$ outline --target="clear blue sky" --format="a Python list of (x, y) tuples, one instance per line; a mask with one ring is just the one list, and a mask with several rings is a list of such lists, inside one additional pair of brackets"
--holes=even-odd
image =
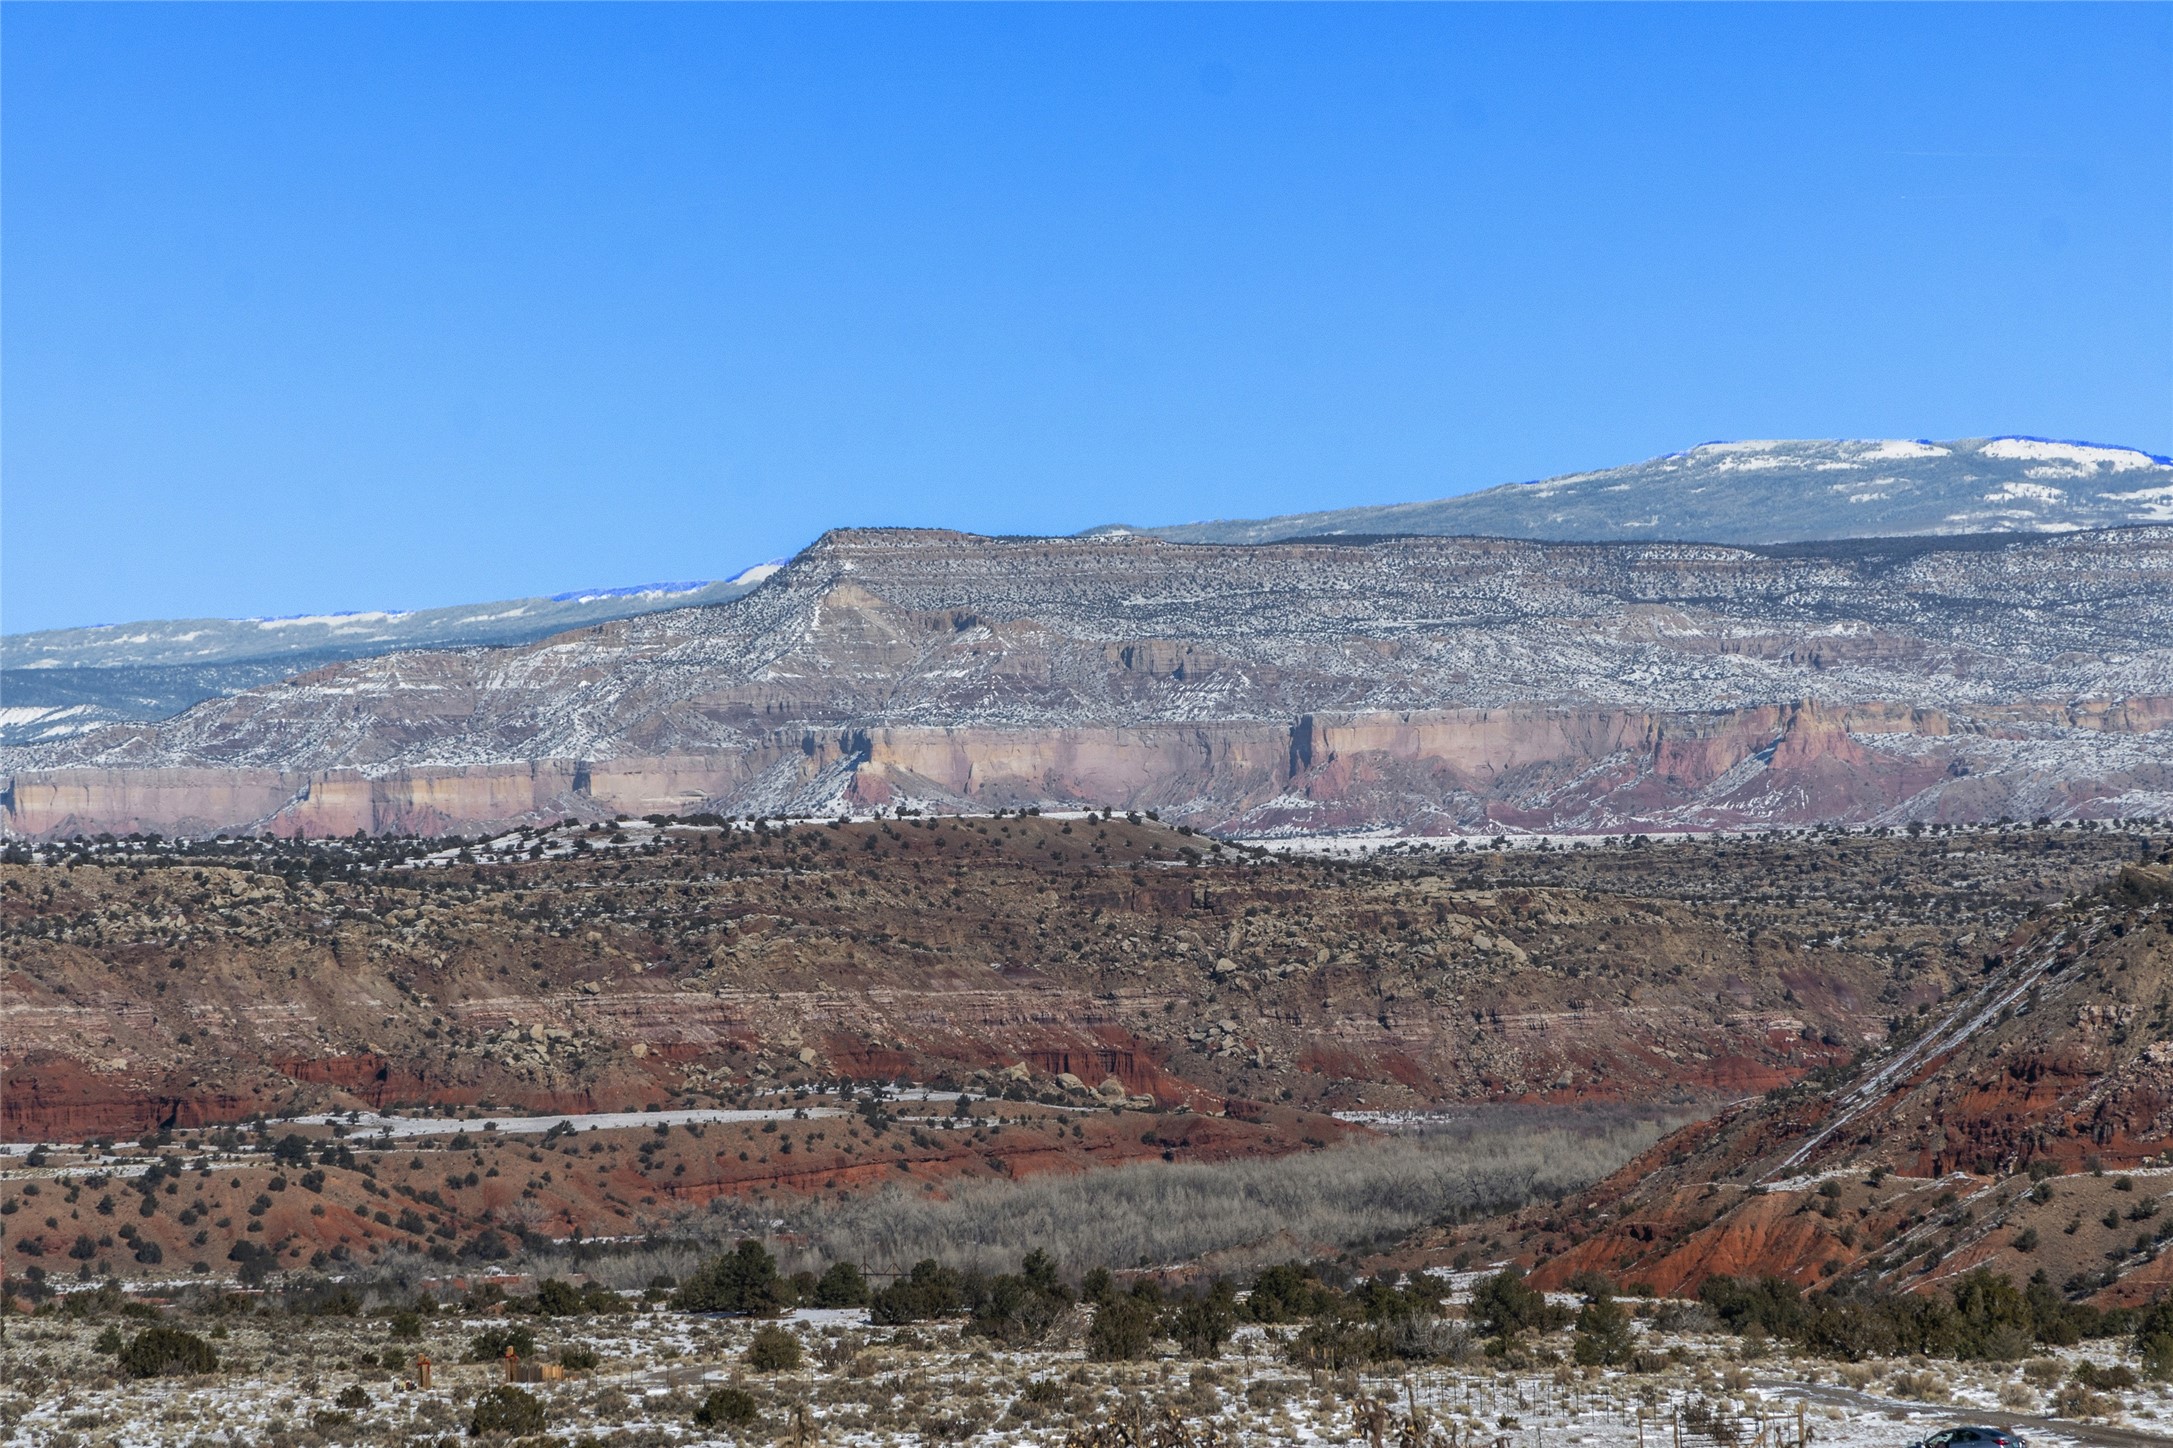
[(2153, 6), (1358, 7), (8, 6), (4, 63), (4, 626), (10, 630), (137, 618), (428, 605), (600, 585), (727, 575), (841, 524), (912, 523), (1025, 533), (1418, 499), (1737, 437), (2050, 435), (2173, 451), (2173, 7)]

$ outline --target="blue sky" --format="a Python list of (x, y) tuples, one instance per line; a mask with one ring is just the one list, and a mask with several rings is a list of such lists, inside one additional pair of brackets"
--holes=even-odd
[(152, 617), (416, 606), (734, 572), (841, 524), (908, 523), (1027, 533), (1405, 500), (1646, 457), (1712, 438), (2040, 434), (2173, 451), (2173, 13), (2163, 6), (1357, 7), (15, 6), (5, 9), (0, 602), (7, 630)]

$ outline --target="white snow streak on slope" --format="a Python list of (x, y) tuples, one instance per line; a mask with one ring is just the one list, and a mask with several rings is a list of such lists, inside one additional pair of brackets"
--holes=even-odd
[(2001, 438), (1986, 444), (1982, 451), (1983, 455), (2006, 460), (2061, 462), (2116, 471), (2132, 471), (2160, 466), (2146, 453), (2131, 449), (2062, 443), (2020, 438)]

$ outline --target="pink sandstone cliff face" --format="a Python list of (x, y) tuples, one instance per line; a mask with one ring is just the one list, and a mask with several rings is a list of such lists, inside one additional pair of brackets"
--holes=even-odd
[(1196, 824), (1242, 831), (1616, 831), (1809, 823), (2173, 814), (2173, 527), (1998, 545), (1896, 545), (1826, 557), (1691, 545), (1557, 545), (1449, 538), (1197, 548), (1144, 539), (1003, 539), (898, 531), (832, 534), (742, 600), (601, 625), (517, 648), (400, 654), (355, 661), (198, 707), (171, 721), (6, 752), (0, 806), (8, 834), (449, 831), (616, 813), (818, 813), (908, 801), (934, 808), (1088, 804), (1151, 808)]
[(2060, 709), (1961, 727), (1940, 711), (1777, 706), (1698, 716), (1544, 710), (1485, 710), (1302, 719), (1287, 727), (1241, 724), (1129, 729), (806, 731), (799, 747), (755, 753), (401, 770), (374, 778), (349, 770), (300, 775), (268, 770), (67, 770), (16, 778), (7, 805), (11, 832), (33, 838), (103, 830), (197, 836), (223, 830), (315, 837), (391, 831), (436, 834), (576, 817), (764, 810), (798, 786), (808, 808), (871, 808), (911, 801), (939, 808), (1093, 805), (1155, 810), (1205, 826), (1256, 833), (1389, 827), (1415, 833), (1500, 829), (1606, 833), (1642, 829), (1698, 829), (1909, 818), (1951, 822), (2091, 811), (2137, 793), (2173, 790), (2162, 734), (2137, 763), (2086, 777), (1973, 772), (1973, 762), (2046, 728), (2080, 728), (2118, 740), (2164, 727), (2169, 700), (2127, 700), (2119, 708)]

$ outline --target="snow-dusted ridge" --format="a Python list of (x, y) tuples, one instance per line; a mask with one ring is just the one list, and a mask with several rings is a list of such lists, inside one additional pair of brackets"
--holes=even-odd
[(47, 741), (115, 723), (148, 722), (171, 717), (192, 704), (338, 662), (404, 650), (522, 644), (565, 631), (666, 609), (715, 604), (742, 597), (779, 569), (776, 559), (721, 581), (666, 582), (418, 610), (363, 610), (255, 618), (155, 620), (0, 636), (0, 745)]
[(2063, 532), (2167, 521), (2173, 507), (2173, 460), (2140, 449), (2020, 435), (1938, 442), (1924, 439), (1712, 441), (1636, 465), (1509, 483), (1441, 500), (1129, 530), (1185, 542), (1255, 543), (1296, 537), (1411, 533), (1592, 541), (1644, 538), (1753, 544), (2007, 532)]

